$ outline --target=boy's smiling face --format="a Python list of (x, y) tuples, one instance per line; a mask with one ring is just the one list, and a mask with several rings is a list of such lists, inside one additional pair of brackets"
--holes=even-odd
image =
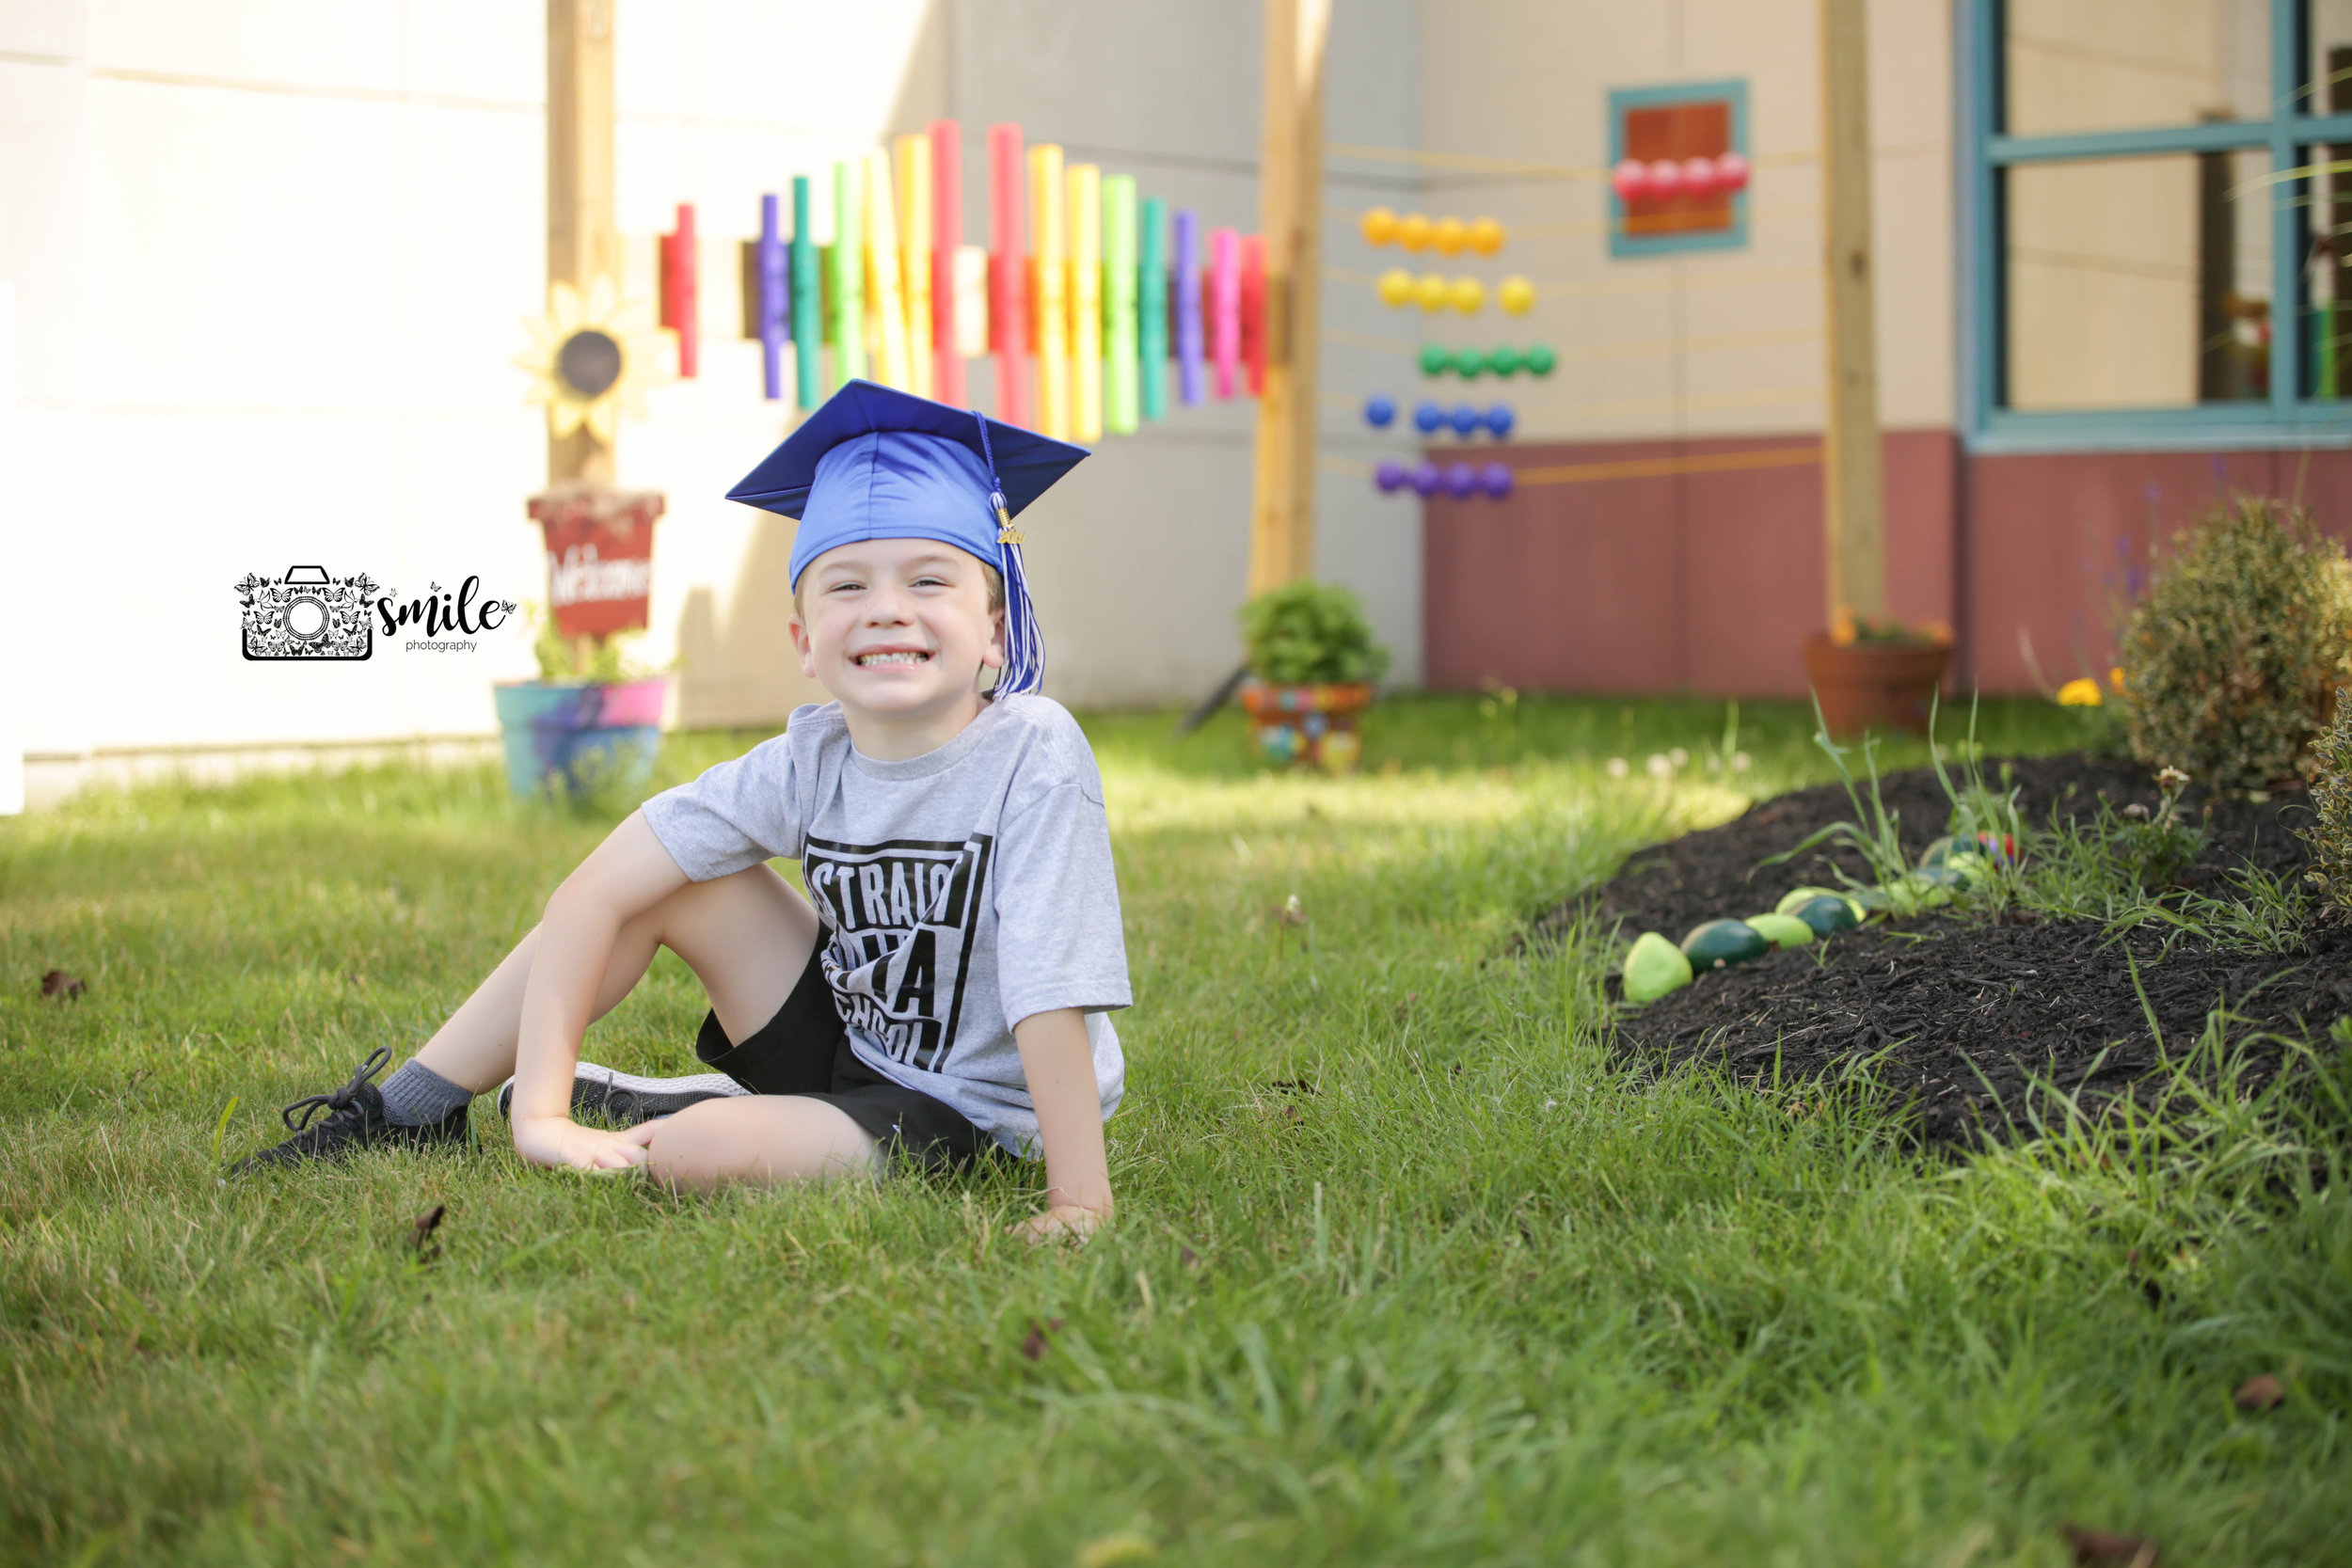
[(992, 610), (986, 571), (978, 560), (959, 547), (923, 539), (884, 539), (844, 544), (816, 558), (802, 573), (790, 630), (805, 673), (819, 683), (852, 718), (868, 717), (894, 729), (946, 721), (959, 728), (977, 712), (979, 671), (1003, 666), (1003, 615)]

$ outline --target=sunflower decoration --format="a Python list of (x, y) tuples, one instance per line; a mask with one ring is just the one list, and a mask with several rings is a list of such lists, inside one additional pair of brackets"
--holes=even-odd
[(645, 387), (671, 378), (660, 351), (664, 335), (642, 301), (624, 301), (613, 279), (600, 276), (583, 291), (561, 280), (550, 285), (548, 315), (524, 324), (533, 341), (532, 351), (514, 361), (536, 378), (525, 401), (548, 406), (550, 434), (559, 440), (584, 425), (597, 441), (611, 446), (622, 406), (642, 417)]

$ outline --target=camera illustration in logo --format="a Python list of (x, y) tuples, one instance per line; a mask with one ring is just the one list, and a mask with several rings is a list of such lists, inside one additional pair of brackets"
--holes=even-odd
[(364, 573), (336, 579), (317, 565), (294, 565), (277, 578), (249, 574), (235, 585), (243, 609), (242, 652), (246, 660), (365, 660), (373, 654), (372, 602), (379, 587)]

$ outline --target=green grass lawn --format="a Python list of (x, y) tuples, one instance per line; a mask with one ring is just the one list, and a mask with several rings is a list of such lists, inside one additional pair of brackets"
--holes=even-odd
[[(1609, 1063), (1598, 942), (1518, 957), (1524, 922), (1649, 840), (1729, 817), (1749, 797), (1830, 777), (1801, 710), (1708, 703), (1399, 700), (1374, 716), (1364, 775), (1341, 782), (1259, 773), (1232, 715), (1181, 741), (1165, 714), (1089, 720), (1108, 788), (1137, 1006), (1122, 1018), (1129, 1099), (1109, 1130), (1120, 1223), (1084, 1251), (1028, 1252), (1001, 1235), (1035, 1200), (1027, 1176), (696, 1199), (519, 1165), (484, 1101), (476, 1154), (393, 1157), (223, 1187), (217, 1166), (274, 1137), (280, 1102), (334, 1086), (377, 1044), (405, 1057), (513, 940), (618, 813), (514, 805), (496, 773), (397, 769), (94, 797), (0, 827), (0, 1559), (29, 1562), (1084, 1562), (2065, 1563), (2062, 1520), (2153, 1536), (2168, 1564), (2352, 1561), (2352, 1227), (2342, 1123), (2222, 1098), (2169, 1132), (1922, 1161), (1857, 1104), (1789, 1106), (1703, 1076), (1637, 1083)], [(594, 1058), (637, 1071), (688, 1070), (700, 992), (669, 956), (588, 1042)], [(1988, 709), (1979, 733), (1995, 750), (2064, 747), (2073, 717), (2037, 705)], [(757, 736), (674, 736), (664, 768), (682, 777)], [(2245, 1416), (2231, 1390), (2262, 1371), (2286, 1380), (2281, 1408)], [(447, 1204), (437, 1260), (411, 1255), (412, 1220)], [(37, 996), (49, 967), (87, 978), (78, 1002)]]

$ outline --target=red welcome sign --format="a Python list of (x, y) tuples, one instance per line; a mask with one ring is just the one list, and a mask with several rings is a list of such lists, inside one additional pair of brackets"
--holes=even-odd
[(548, 579), (548, 602), (558, 629), (567, 637), (608, 635), (648, 626), (653, 525), (665, 510), (664, 497), (653, 492), (621, 492), (596, 485), (563, 486), (530, 499), (529, 514), (545, 531)]

